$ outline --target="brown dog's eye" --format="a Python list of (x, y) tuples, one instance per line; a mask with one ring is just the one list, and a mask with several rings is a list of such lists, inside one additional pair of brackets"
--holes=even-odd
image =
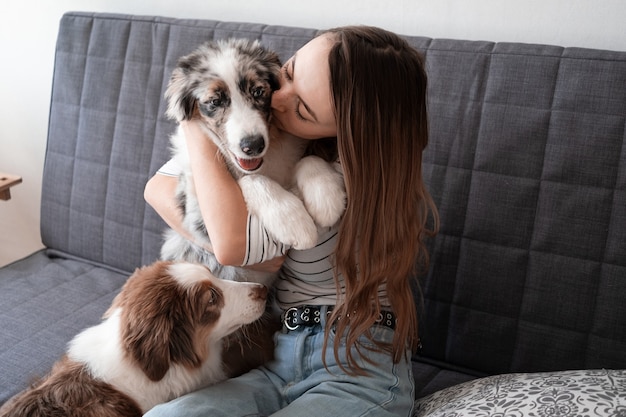
[(199, 315), (198, 318), (200, 322), (205, 324), (213, 322), (218, 318), (221, 310), (222, 298), (221, 292), (217, 289), (212, 287), (203, 293), (203, 308), (198, 311)]
[(207, 293), (207, 304), (210, 306), (217, 304), (219, 300), (220, 295), (219, 293), (215, 288), (211, 288)]

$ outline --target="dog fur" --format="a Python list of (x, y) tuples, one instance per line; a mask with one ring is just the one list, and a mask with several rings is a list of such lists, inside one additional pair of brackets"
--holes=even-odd
[[(303, 157), (306, 141), (278, 131), (270, 126), (271, 110), (271, 94), (279, 87), (280, 63), (276, 54), (261, 47), (258, 41), (231, 39), (201, 45), (197, 50), (181, 58), (172, 75), (166, 94), (168, 105), (167, 115), (178, 122), (198, 116), (206, 133), (216, 144), (233, 177), (238, 180), (250, 213), (256, 216), (275, 241), (299, 249), (314, 247), (317, 241), (317, 227), (329, 227), (336, 223), (344, 212), (345, 192), (338, 164), (330, 164), (315, 156)], [(172, 230), (167, 231), (161, 253), (162, 259), (183, 260), (204, 263), (217, 276), (224, 279), (260, 282), (270, 285), (276, 275), (220, 265), (211, 252), (205, 250), (211, 246), (197, 202), (184, 135), (180, 127), (171, 138), (173, 157), (184, 171), (180, 177), (177, 195), (184, 214), (183, 226), (193, 234), (194, 243)]]
[(227, 378), (230, 374), (222, 362), (222, 344), (224, 339), (243, 325), (257, 320), (265, 311), (267, 288), (261, 284), (224, 281), (213, 276), (205, 266), (188, 263), (159, 262), (135, 271), (113, 302), (101, 323), (78, 334), (69, 344), (67, 352), (54, 366), (49, 374), (31, 387), (8, 401), (0, 410), (1, 417), (52, 417), (56, 416), (83, 417), (113, 417), (140, 416), (155, 405)]

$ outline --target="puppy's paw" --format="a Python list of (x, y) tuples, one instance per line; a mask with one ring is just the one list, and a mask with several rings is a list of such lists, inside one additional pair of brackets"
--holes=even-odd
[(268, 233), (277, 241), (297, 249), (305, 249), (313, 247), (317, 242), (317, 228), (312, 218), (304, 206), (303, 202), (293, 194), (287, 191), (274, 181), (261, 175), (246, 175), (238, 181), (250, 213), (256, 216)]
[(316, 156), (307, 156), (298, 162), (295, 171), (296, 185), (306, 208), (318, 225), (322, 227), (328, 227), (332, 226), (339, 221), (345, 209), (346, 199), (346, 193), (342, 175), (339, 168), (335, 167), (331, 164)]
[(290, 246), (295, 249), (301, 250), (311, 248), (316, 245), (318, 235), (316, 226), (312, 218), (305, 208), (301, 200), (292, 194), (287, 192), (283, 199), (274, 206), (268, 210), (264, 210), (259, 218), (267, 231), (277, 240)]

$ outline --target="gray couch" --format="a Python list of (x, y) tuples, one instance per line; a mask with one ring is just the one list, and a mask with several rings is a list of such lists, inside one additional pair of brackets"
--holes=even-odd
[[(420, 309), (423, 350), (413, 358), (418, 413), (436, 415), (468, 406), (460, 415), (471, 415), (481, 394), (492, 410), (515, 409), (515, 398), (525, 398), (537, 412), (546, 403), (564, 406), (564, 401), (537, 387), (542, 385), (562, 394), (573, 391), (561, 388), (574, 380), (587, 397), (567, 400), (570, 408), (589, 400), (601, 416), (625, 409), (626, 386), (626, 330), (626, 53), (550, 46), (407, 37), (426, 56), (429, 79), (430, 144), (425, 155), (424, 174), (441, 214), (441, 233), (429, 242), (432, 265), (421, 281), (422, 297), (415, 297)], [(41, 205), (41, 235), (46, 248), (0, 270), (0, 404), (25, 387), (32, 378), (46, 372), (74, 334), (98, 321), (132, 269), (156, 260), (165, 223), (144, 203), (142, 192), (146, 181), (168, 157), (168, 138), (175, 126), (165, 118), (163, 92), (177, 59), (208, 39), (231, 37), (257, 38), (285, 59), (316, 34), (318, 30), (257, 24), (68, 12), (61, 21), (57, 45)]]

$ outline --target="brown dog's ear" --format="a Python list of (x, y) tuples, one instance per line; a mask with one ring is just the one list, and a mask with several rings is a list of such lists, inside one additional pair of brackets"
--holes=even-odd
[[(122, 312), (120, 321), (121, 331), (121, 341), (127, 353), (133, 360), (151, 380), (157, 381), (163, 378), (170, 366), (170, 338), (174, 324), (169, 315), (169, 307), (165, 301), (170, 291), (169, 285), (170, 281), (167, 271), (169, 263), (157, 262), (153, 264), (136, 270), (124, 286), (120, 294), (116, 297), (116, 301), (121, 302)], [(112, 308), (116, 305), (114, 301)]]
[(164, 377), (170, 366), (170, 352), (169, 348), (172, 329), (172, 321), (164, 314), (157, 312), (152, 312), (146, 315), (138, 312), (127, 304), (124, 313), (131, 308), (131, 314), (123, 314), (122, 327), (122, 340), (127, 352), (147, 376), (151, 381), (159, 381)]
[(189, 310), (188, 294), (180, 289), (176, 282), (169, 274), (168, 263), (156, 263), (135, 272), (123, 290), (124, 303), (121, 318), (121, 330), (122, 342), (127, 352), (152, 381), (158, 381), (163, 378), (172, 364), (177, 363), (190, 368), (195, 368), (201, 366), (201, 359), (194, 349), (193, 338), (193, 327), (194, 321)]

